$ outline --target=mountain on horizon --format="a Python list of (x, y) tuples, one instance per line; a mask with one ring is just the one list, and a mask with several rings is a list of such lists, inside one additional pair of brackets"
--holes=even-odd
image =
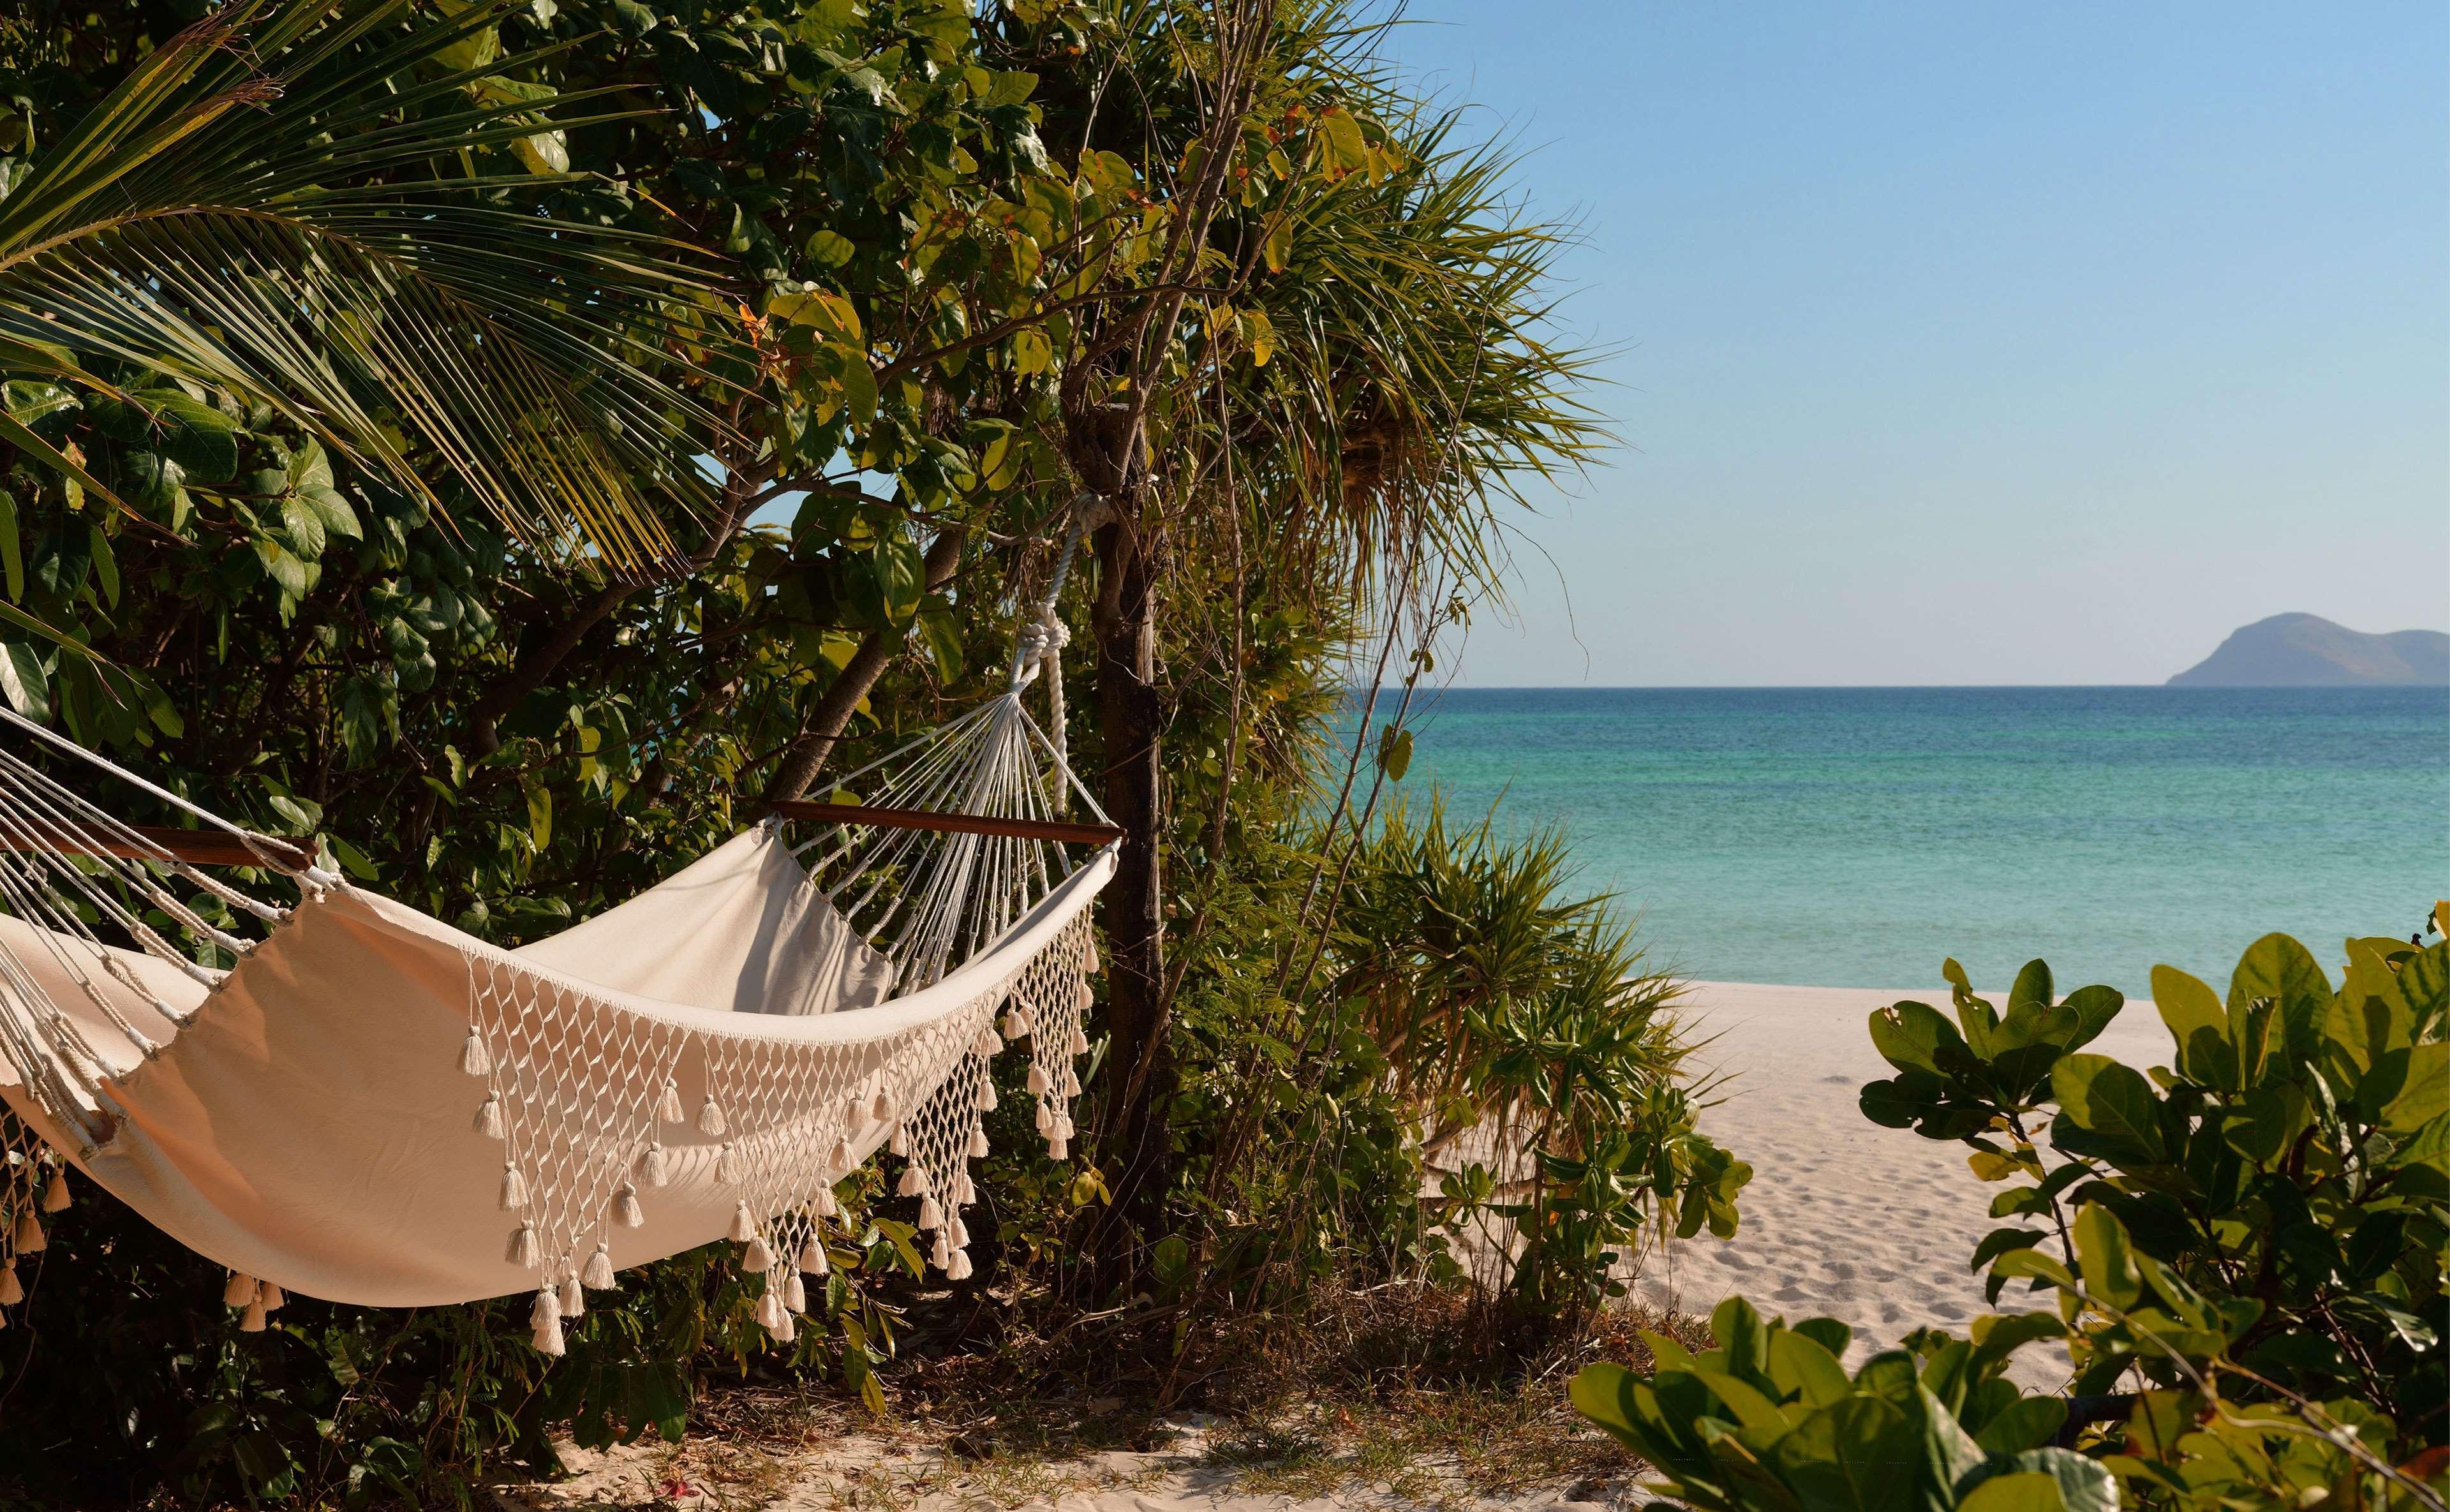
[(2359, 632), (2310, 613), (2281, 613), (2236, 630), (2203, 662), (2168, 679), (2170, 687), (2309, 687), (2406, 685), (2450, 685), (2450, 632), (2417, 629), (2378, 635)]

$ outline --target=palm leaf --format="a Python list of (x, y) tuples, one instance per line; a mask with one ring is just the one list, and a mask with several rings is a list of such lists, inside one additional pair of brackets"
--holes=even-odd
[[(455, 71), (438, 62), (443, 51), (500, 17), (501, 6), (476, 6), (440, 24), (412, 17), (409, 0), (304, 0), (268, 13), (262, 0), (240, 0), (160, 48), (29, 168), (0, 205), (0, 361), (17, 371), (101, 388), (87, 367), (98, 360), (183, 379), (275, 411), (437, 508), (436, 476), (447, 475), (522, 539), (553, 554), (591, 550), (614, 568), (634, 571), (671, 553), (661, 501), (693, 512), (711, 491), (696, 458), (725, 431), (714, 408), (732, 390), (701, 373), (710, 396), (671, 378), (678, 353), (713, 354), (719, 368), (742, 351), (712, 260), (676, 239), (539, 213), (537, 196), (579, 175), (473, 172), (466, 165), (547, 128), (545, 111), (584, 98), (508, 99), (476, 87), (483, 77), (514, 76), (535, 53)], [(554, 129), (613, 118), (561, 114)], [(56, 467), (68, 460), (47, 446), (33, 456)]]

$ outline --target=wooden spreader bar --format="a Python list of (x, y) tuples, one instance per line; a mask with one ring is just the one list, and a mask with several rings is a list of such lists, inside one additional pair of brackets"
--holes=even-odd
[[(261, 866), (267, 863), (236, 836), (222, 830), (130, 825), (126, 828), (142, 838), (142, 843), (83, 831), (65, 835), (46, 827), (31, 830), (0, 823), (0, 848), (17, 851), (67, 852), (141, 860), (159, 860), (165, 853), (189, 864), (219, 866)], [(257, 836), (261, 849), (290, 867), (302, 870), (312, 863), (313, 855), (291, 843)]]
[(850, 804), (791, 801), (771, 804), (772, 812), (794, 821), (861, 824), (888, 827), (1102, 845), (1124, 838), (1125, 831), (1112, 824), (1066, 821), (1008, 818)]

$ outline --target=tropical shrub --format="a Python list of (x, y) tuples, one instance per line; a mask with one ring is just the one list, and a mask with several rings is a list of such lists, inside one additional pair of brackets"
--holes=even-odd
[[(2393, 940), (2350, 940), (2339, 986), (2297, 940), (2272, 934), (2247, 949), (2224, 995), (2168, 966), (2153, 972), (2155, 1004), (2174, 1041), (2171, 1064), (2144, 1073), (2084, 1049), (2124, 1006), (2119, 994), (2096, 985), (2058, 998), (2043, 962), (2024, 968), (2003, 1011), (1975, 995), (1952, 960), (1954, 1019), (1926, 1004), (1903, 1001), (1872, 1016), (1873, 1039), (1898, 1075), (1865, 1087), (1860, 1103), (1873, 1121), (1966, 1144), (1976, 1174), (2009, 1186), (1993, 1202), (1993, 1216), (2030, 1220), (1993, 1231), (1971, 1257), (1995, 1302), (2012, 1281), (2054, 1297), (2056, 1311), (1982, 1318), (1975, 1340), (2063, 1343), (2075, 1369), (2069, 1402), (2084, 1409), (2062, 1434), (2117, 1479), (2129, 1505), (2180, 1507), (2440, 1506), (2450, 1465), (2450, 1376), (2441, 1341), (2450, 1212), (2450, 941), (2423, 949)], [(1833, 1475), (1858, 1458), (1868, 1439), (1785, 1442), (1751, 1400), (1705, 1368), (1674, 1389), (1596, 1374), (1577, 1402), (1664, 1469), (1681, 1490), (1745, 1508), (1794, 1507), (1795, 1476)], [(1777, 1462), (1779, 1489), (1725, 1461)], [(1797, 1405), (1773, 1395), (1768, 1404), (1791, 1428)], [(2048, 1414), (2001, 1400), (1997, 1411)]]

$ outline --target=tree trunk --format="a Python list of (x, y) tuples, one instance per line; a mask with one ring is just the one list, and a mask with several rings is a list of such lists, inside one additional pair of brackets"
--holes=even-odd
[[(1159, 1229), (1172, 1155), (1166, 1105), (1172, 1092), (1173, 1069), (1166, 1040), (1160, 845), (1165, 829), (1161, 805), (1160, 702), (1156, 685), (1155, 572), (1130, 522), (1125, 520), (1100, 528), (1095, 538), (1102, 576), (1093, 623), (1097, 643), (1096, 676), (1106, 763), (1102, 784), (1109, 816), (1127, 835), (1115, 877), (1105, 890), (1110, 1088), (1102, 1144), (1115, 1213), (1146, 1236)], [(1100, 1242), (1109, 1268), (1120, 1260), (1110, 1242)]]
[[(823, 769), (859, 703), (867, 696), (902, 645), (904, 636), (881, 628), (869, 633), (820, 698), (801, 732), (785, 750), (763, 796), (767, 804), (798, 800), (806, 794)], [(922, 559), (925, 592), (936, 592), (951, 582), (959, 566), (963, 532), (949, 527), (937, 534)]]

